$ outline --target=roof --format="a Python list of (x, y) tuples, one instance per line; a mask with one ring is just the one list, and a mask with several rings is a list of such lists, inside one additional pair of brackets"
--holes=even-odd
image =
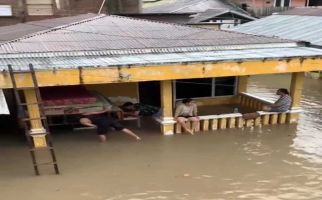
[(307, 16), (322, 16), (322, 7), (302, 7), (304, 8), (298, 7), (300, 8), (293, 8), (289, 10), (279, 13), (279, 15), (290, 15)]
[[(198, 13), (203, 12), (209, 9), (216, 9), (220, 8), (231, 9), (240, 9), (225, 1), (227, 0), (173, 0), (171, 1), (166, 1), (165, 0), (163, 4), (158, 3), (157, 6), (151, 6), (143, 9), (143, 13)], [(241, 8), (241, 12), (243, 12)]]
[(25, 23), (21, 23), (14, 25), (0, 27), (0, 43), (7, 41), (13, 40), (24, 36), (28, 34), (31, 34), (40, 31), (46, 30), (49, 28), (51, 28), (63, 25), (68, 24), (86, 19), (96, 16), (96, 14), (85, 14), (83, 15), (74, 16), (66, 17), (56, 18), (38, 21), (34, 21)]
[(24, 70), (30, 62), (38, 69), (70, 68), (85, 67), (102, 67), (137, 65), (151, 65), (171, 63), (220, 62), (236, 60), (241, 61), (255, 59), (273, 59), (303, 57), (322, 57), (322, 50), (297, 46), (299, 44), (292, 41), (275, 38), (265, 37), (227, 31), (217, 31), (174, 24), (155, 22), (124, 17), (100, 15), (94, 17), (57, 27), (24, 36), (15, 40), (6, 43), (0, 44), (0, 70), (6, 70), (9, 63), (17, 70)]
[(241, 46), (248, 46), (244, 48), (252, 48), (253, 45), (269, 45), (294, 43), (287, 40), (250, 35), (226, 31), (217, 31), (206, 29), (196, 28), (174, 24), (162, 23), (117, 16), (112, 16), (100, 15), (73, 23), (34, 33), (6, 43), (0, 44), (0, 54), (25, 53), (30, 53), (34, 52), (39, 53), (65, 52), (104, 51), (109, 51), (109, 54), (149, 53), (181, 52), (186, 51), (198, 51), (209, 50), (210, 47), (215, 48), (238, 48)]
[(210, 20), (214, 18), (218, 18), (223, 20), (228, 18), (225, 16), (229, 16), (229, 19), (233, 19), (235, 18), (239, 19), (241, 18), (246, 20), (247, 21), (251, 21), (256, 19), (256, 18), (249, 16), (251, 15), (246, 14), (243, 12), (241, 12), (234, 10), (222, 8), (219, 8), (215, 9), (209, 9), (204, 12), (200, 13), (196, 15), (188, 22), (189, 24), (198, 23), (204, 22)]
[(16, 57), (8, 55), (0, 58), (0, 70), (7, 70), (7, 64), (11, 64), (16, 70), (28, 70), (29, 63), (32, 63), (36, 69), (49, 69), (89, 67), (104, 67), (137, 65), (141, 66), (148, 65), (186, 63), (211, 62), (240, 61), (251, 60), (281, 59), (311, 57), (322, 57), (322, 50), (319, 49), (295, 46), (291, 47), (258, 48), (256, 49), (241, 49), (237, 50), (235, 49), (222, 51), (222, 50), (203, 52), (170, 53), (156, 54), (145, 54), (123, 55), (114, 56), (108, 55), (81, 55), (59, 56), (54, 53), (45, 57), (41, 54), (27, 56), (27, 55)]
[[(283, 39), (295, 40), (300, 41), (304, 41), (312, 43), (313, 45), (317, 45), (322, 46), (322, 16), (315, 16), (293, 15), (286, 15), (274, 15), (240, 25), (231, 29), (231, 30), (242, 33), (258, 35), (276, 37)], [(322, 12), (322, 9), (319, 10)]]

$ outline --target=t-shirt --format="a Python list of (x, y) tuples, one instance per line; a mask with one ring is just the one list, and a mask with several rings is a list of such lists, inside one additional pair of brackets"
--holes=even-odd
[(289, 110), (291, 106), (292, 100), (292, 98), (288, 95), (284, 95), (282, 96), (273, 104), (278, 106), (274, 107), (275, 109), (275, 110), (283, 112)]

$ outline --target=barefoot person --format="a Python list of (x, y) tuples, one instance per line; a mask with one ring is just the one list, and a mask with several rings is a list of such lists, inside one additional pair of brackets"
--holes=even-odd
[[(183, 99), (181, 104), (177, 106), (176, 110), (175, 111), (175, 120), (182, 126), (185, 131), (193, 135), (194, 132), (199, 125), (199, 118), (197, 115), (197, 106), (195, 103), (194, 104), (190, 98), (186, 98), (188, 99)], [(187, 121), (192, 121), (192, 129), (189, 129), (186, 124)]]
[(92, 127), (96, 127), (97, 129), (97, 133), (99, 137), (100, 142), (105, 142), (106, 140), (106, 135), (108, 131), (109, 128), (112, 127), (117, 131), (121, 131), (131, 136), (137, 140), (141, 140), (142, 139), (130, 130), (126, 128), (114, 119), (108, 116), (106, 112), (110, 111), (106, 109), (105, 110), (98, 112), (93, 112), (83, 113), (80, 119), (80, 123), (85, 126)]
[[(281, 88), (276, 91), (276, 94), (280, 96), (279, 98), (274, 104), (268, 105), (263, 106), (263, 111), (272, 112), (284, 112), (288, 111), (291, 107), (292, 101), (292, 99), (289, 94), (288, 90), (284, 88)], [(243, 114), (243, 118), (246, 119), (254, 119), (260, 116), (259, 113), (255, 112), (256, 113), (247, 113)]]
[(284, 88), (281, 88), (276, 91), (276, 94), (280, 96), (279, 98), (274, 104), (270, 105), (265, 105), (263, 108), (264, 111), (275, 112), (284, 112), (288, 111), (291, 107), (292, 101), (292, 99), (289, 94), (288, 90)]

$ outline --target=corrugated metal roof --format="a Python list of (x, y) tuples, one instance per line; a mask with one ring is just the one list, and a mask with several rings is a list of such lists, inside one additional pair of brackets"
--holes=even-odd
[(231, 30), (242, 33), (267, 36), (274, 37), (278, 37), (284, 39), (294, 40), (301, 41), (305, 41), (309, 42), (313, 44), (322, 46), (322, 16), (307, 16), (285, 15), (273, 15), (264, 18), (247, 23), (241, 25), (233, 28)]
[(322, 7), (304, 7), (302, 8), (293, 8), (289, 10), (279, 13), (279, 15), (291, 15), (308, 16), (322, 16)]
[(4, 58), (0, 59), (0, 70), (7, 70), (7, 65), (11, 64), (15, 70), (28, 70), (28, 64), (32, 63), (36, 69), (72, 68), (83, 67), (103, 67), (137, 65), (150, 65), (163, 64), (186, 63), (209, 62), (242, 61), (250, 60), (271, 59), (302, 57), (322, 57), (322, 50), (313, 48), (301, 47), (290, 47), (288, 48), (273, 48), (251, 49), (216, 51), (202, 52), (180, 53), (149, 54), (133, 55), (107, 56), (98, 55), (96, 56), (72, 56), (64, 57), (55, 55), (44, 57), (41, 53), (37, 58), (35, 55), (28, 57), (14, 58)]
[(244, 11), (236, 6), (233, 5), (229, 3), (225, 0), (173, 0), (160, 5), (158, 2), (157, 6), (151, 6), (143, 9), (143, 13), (198, 13), (203, 12), (209, 9), (216, 9), (221, 8), (234, 10), (242, 10), (240, 11), (246, 13), (246, 11)]
[(251, 21), (257, 19), (249, 15), (239, 11), (228, 9), (223, 9), (219, 8), (217, 9), (210, 9), (196, 15), (188, 22), (190, 24), (203, 22), (211, 19), (225, 15), (229, 15), (231, 17), (227, 18), (218, 18), (222, 20), (233, 19), (238, 19), (242, 18), (243, 19), (247, 19), (247, 21)]
[(179, 52), (183, 51), (187, 47), (197, 47), (226, 46), (263, 44), (286, 43), (290, 43), (290, 41), (273, 38), (243, 34), (234, 32), (222, 31), (217, 31), (206, 29), (163, 23), (135, 19), (117, 16), (108, 16), (102, 15), (78, 22), (29, 35), (8, 43), (0, 44), (0, 54), (9, 53), (51, 52), (62, 52), (106, 50), (125, 51), (136, 49), (141, 49), (143, 53), (145, 49), (153, 49), (157, 52), (164, 52), (164, 48), (171, 48)]
[(85, 14), (83, 15), (65, 17), (49, 19), (24, 23), (20, 23), (15, 25), (7, 26), (0, 27), (0, 43), (7, 41), (13, 40), (24, 36), (30, 34), (45, 30), (51, 28), (68, 24), (83, 20), (97, 16), (96, 14)]

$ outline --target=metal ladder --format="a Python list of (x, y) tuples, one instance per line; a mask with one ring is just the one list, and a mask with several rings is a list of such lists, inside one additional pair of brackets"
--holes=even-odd
[[(29, 66), (29, 71), (14, 71), (11, 65), (8, 65), (9, 72), (15, 97), (18, 105), (18, 109), (23, 113), (20, 120), (24, 123), (25, 135), (26, 136), (33, 165), (34, 170), (36, 175), (40, 175), (39, 168), (41, 166), (48, 165), (52, 165), (54, 169), (55, 174), (59, 174), (59, 170), (55, 153), (48, 125), (47, 119), (45, 114), (43, 105), (38, 84), (34, 69), (32, 63)], [(16, 74), (21, 74), (30, 75), (32, 80), (32, 87), (17, 87)], [(36, 102), (30, 103), (22, 102), (21, 92), (26, 89), (33, 89), (36, 95)], [(32, 118), (26, 115), (25, 112), (27, 106), (38, 106), (40, 114), (40, 118)], [(37, 158), (36, 153), (38, 151), (45, 151), (50, 151), (51, 161), (49, 162), (37, 162)], [(40, 120), (44, 128), (44, 131), (40, 133), (30, 133), (31, 127), (31, 122), (36, 120)], [(36, 145), (33, 138), (39, 136), (44, 136), (46, 144), (42, 146)]]

